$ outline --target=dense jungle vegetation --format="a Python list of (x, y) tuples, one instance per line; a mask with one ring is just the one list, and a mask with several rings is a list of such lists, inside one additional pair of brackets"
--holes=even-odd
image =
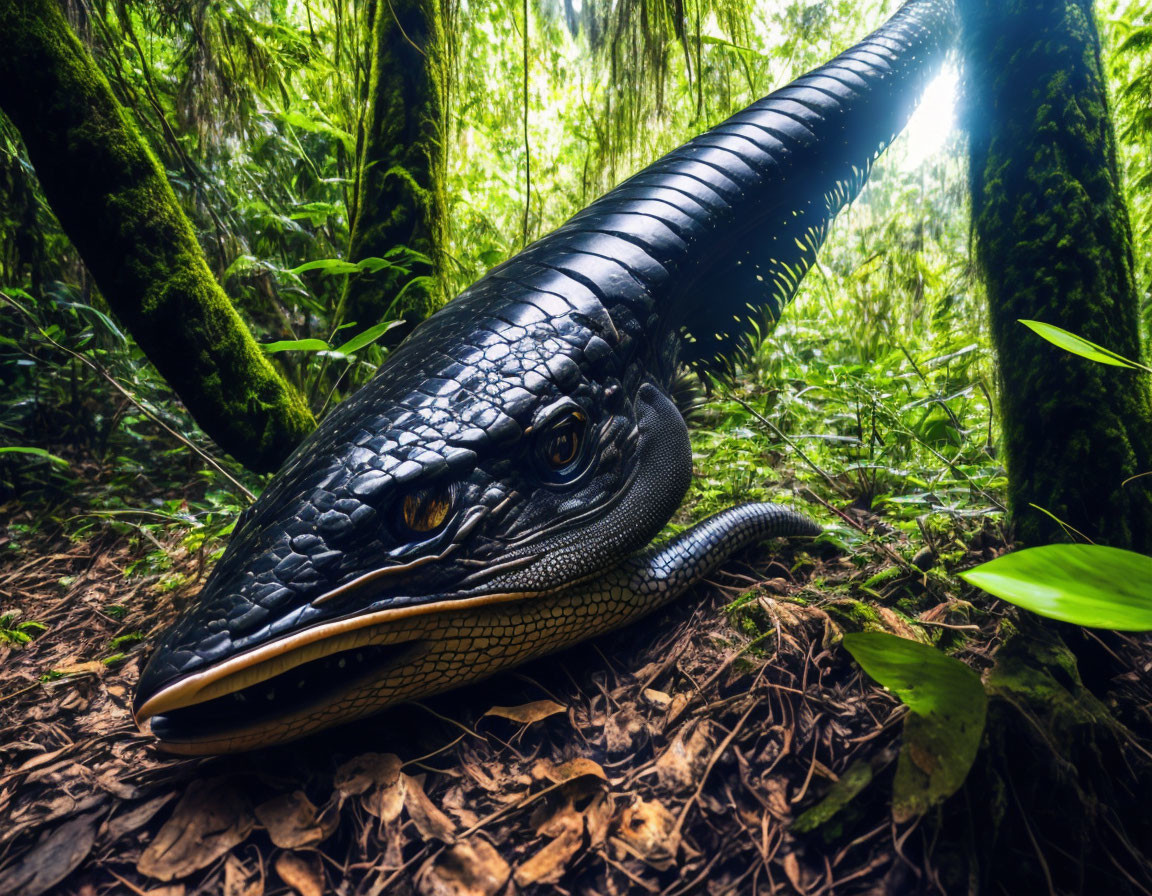
[[(1066, 386), (1129, 395), (1135, 417), (1148, 410), (1147, 346), (1152, 335), (1152, 12), (1138, 0), (1006, 3), (1036, 17), (1068, 8), (1096, 18), (1082, 46), (1099, 49), (1106, 97), (1096, 124), (1114, 132), (1119, 179), (1110, 218), (1130, 221), (1130, 343), (1053, 345), (1017, 322), (1018, 252), (996, 235), (1022, 228), (1020, 207), (996, 207), (1004, 144), (983, 144), (977, 36), (952, 51), (905, 131), (878, 161), (862, 194), (841, 215), (793, 301), (724, 374), (691, 386), (694, 481), (673, 531), (744, 500), (773, 500), (803, 508), (826, 528), (814, 543), (754, 552), (652, 622), (444, 698), (256, 757), (202, 760), (164, 758), (132, 724), (128, 704), (151, 638), (193, 599), (241, 514), (302, 436), (370, 378), (416, 322), (644, 165), (851, 45), (898, 7), (892, 0), (526, 0), (522, 3), (416, 0), (39, 0), (44, 30), (66, 26), (95, 68), (77, 68), (68, 94), (81, 105), (98, 102), (148, 149), (124, 168), (136, 229), (115, 233), (85, 190), (102, 170), (81, 171), (50, 133), (30, 137), (22, 116), (51, 119), (55, 101), (20, 87), (21, 49), (0, 70), (0, 330), (0, 887), (0, 892), (454, 893), (557, 892), (1149, 892), (1152, 827), (1137, 809), (1152, 790), (1152, 656), (1146, 636), (1106, 630), (1152, 630), (1147, 556), (1152, 539), (1146, 419), (1126, 431), (1076, 432), (1058, 471), (1040, 469), (1025, 495), (1006, 473), (1005, 453), (1076, 400)], [(1052, 626), (979, 590), (959, 575), (1008, 552), (1022, 531), (1028, 547), (1056, 540), (1129, 549), (1114, 568), (1073, 567), (1106, 605), (1111, 580), (1125, 608)], [(145, 280), (154, 266), (198, 265), (195, 287), (216, 317), (125, 311), (96, 284)], [(1006, 338), (1046, 354), (1045, 418), (1005, 414)], [(1044, 477), (1083, 475), (1103, 456), (1134, 466), (1087, 520)], [(899, 635), (964, 669), (912, 655), (913, 677), (859, 633)], [(942, 715), (909, 697), (921, 675), (943, 684)], [(65, 171), (54, 187), (28, 151), (41, 143)], [(907, 741), (919, 746), (921, 782), (909, 784)], [(0, 0), (0, 24), (13, 22), (20, 0)], [(1067, 242), (1065, 272), (1088, 265)]]

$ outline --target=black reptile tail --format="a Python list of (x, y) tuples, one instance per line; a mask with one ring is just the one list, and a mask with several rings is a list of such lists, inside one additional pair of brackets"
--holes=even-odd
[(856, 46), (667, 155), (617, 187), (488, 276), (525, 283), (559, 272), (576, 280), (596, 294), (617, 320), (621, 311), (658, 346), (668, 333), (685, 332), (681, 358), (698, 365), (715, 366), (730, 358), (755, 321), (777, 317), (814, 261), (834, 215), (860, 191), (876, 158), (904, 126), (928, 77), (934, 72), (953, 36), (953, 0), (908, 0), (888, 22)]

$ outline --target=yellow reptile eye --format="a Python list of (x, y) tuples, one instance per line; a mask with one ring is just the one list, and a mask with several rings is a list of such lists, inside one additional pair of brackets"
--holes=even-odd
[(432, 533), (444, 524), (451, 508), (451, 494), (447, 488), (429, 488), (410, 493), (404, 497), (401, 506), (401, 519), (405, 527), (412, 532), (421, 535)]
[(575, 463), (581, 455), (586, 427), (587, 418), (582, 412), (573, 411), (554, 421), (542, 434), (538, 446), (538, 456), (546, 468), (555, 471), (565, 471)]
[(566, 429), (553, 435), (548, 444), (548, 462), (554, 468), (559, 469), (568, 465), (577, 455), (580, 442), (578, 433), (571, 429)]

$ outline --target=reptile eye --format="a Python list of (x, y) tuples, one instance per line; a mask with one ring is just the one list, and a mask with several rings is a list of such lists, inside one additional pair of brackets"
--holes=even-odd
[(435, 532), (443, 526), (448, 517), (452, 502), (450, 490), (445, 487), (432, 487), (413, 492), (404, 496), (399, 509), (399, 525), (409, 535), (426, 536)]
[(537, 443), (537, 458), (544, 472), (554, 475), (567, 476), (577, 471), (579, 461), (582, 457), (588, 418), (580, 411), (572, 411), (555, 420), (541, 434)]

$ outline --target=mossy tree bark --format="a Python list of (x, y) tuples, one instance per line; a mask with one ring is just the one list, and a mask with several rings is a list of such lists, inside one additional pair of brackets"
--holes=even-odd
[(1009, 505), (1020, 541), (1033, 545), (1063, 539), (1059, 525), (1029, 505), (1042, 507), (1099, 543), (1152, 552), (1152, 477), (1123, 481), (1152, 469), (1152, 405), (1147, 374), (1097, 364), (1068, 354), (1037, 337), (1017, 321), (1027, 318), (1057, 325), (1132, 359), (1140, 359), (1138, 312), (1129, 221), (1120, 183), (1115, 144), (1101, 64), (1099, 39), (1090, 0), (964, 0), (973, 219), (977, 255), (988, 289), (993, 338), (1000, 362), (1005, 459), (1009, 476)]
[(0, 0), (0, 32), (5, 38), (0, 60), (0, 106), (21, 134), (43, 190), (64, 231), (79, 252), (107, 302), (207, 434), (242, 463), (256, 471), (273, 471), (315, 425), (307, 406), (262, 353), (211, 272), (192, 229), (158, 163), (113, 96), (107, 82), (52, 0)]
[(416, 264), (408, 275), (392, 268), (350, 276), (343, 301), (343, 319), (366, 327), (388, 317), (416, 322), (434, 310), (439, 298), (434, 273), (441, 242), (444, 201), (445, 157), (441, 135), (445, 102), (444, 56), (445, 46), (440, 0), (377, 0), (371, 26), (373, 51), (365, 128), (358, 155), (355, 214), (348, 253), (351, 261), (380, 256), (402, 245), (431, 258), (433, 265)]
[[(1031, 545), (1061, 539), (1062, 531), (1029, 503), (1043, 506), (1097, 540), (1125, 547), (1152, 549), (1152, 495), (1144, 484), (1120, 485), (1127, 476), (1152, 468), (1152, 425), (1147, 378), (1129, 370), (1100, 366), (1049, 345), (1016, 321), (1028, 318), (1053, 323), (1135, 359), (1140, 355), (1130, 231), (1119, 180), (1092, 7), (1088, 0), (960, 0), (968, 85), (973, 230), (989, 296), (993, 334), (1002, 377), (1002, 412), (1011, 508), (1020, 539)], [(966, 784), (928, 827), (934, 875), (942, 892), (1145, 893), (1152, 882), (1152, 827), (1146, 804), (1152, 789), (1152, 765), (1146, 745), (1152, 732), (1139, 678), (1131, 670), (1145, 662), (1142, 644), (1103, 632), (1097, 636), (1023, 612), (1010, 612), (1000, 619), (993, 664), (982, 675), (989, 698), (985, 740)]]

